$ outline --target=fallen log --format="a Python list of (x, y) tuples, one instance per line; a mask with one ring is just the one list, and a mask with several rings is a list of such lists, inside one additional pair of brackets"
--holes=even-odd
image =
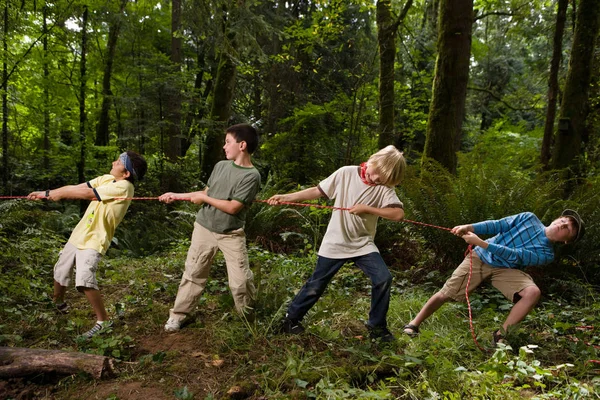
[(11, 378), (51, 372), (63, 375), (70, 375), (84, 372), (97, 379), (114, 375), (114, 365), (112, 360), (108, 357), (83, 353), (54, 350), (6, 347), (0, 347), (0, 378)]

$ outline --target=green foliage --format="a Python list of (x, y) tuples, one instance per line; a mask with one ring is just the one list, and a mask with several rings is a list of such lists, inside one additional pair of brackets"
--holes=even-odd
[(282, 121), (282, 129), (265, 143), (261, 148), (262, 155), (271, 161), (271, 166), (278, 180), (284, 181), (289, 180), (303, 184), (308, 184), (316, 178), (322, 179), (349, 161), (355, 161), (345, 159), (347, 145), (345, 133), (348, 129), (344, 120), (344, 111), (339, 109), (342, 104), (333, 103), (322, 106), (316, 105), (310, 103), (294, 111), (294, 115)]

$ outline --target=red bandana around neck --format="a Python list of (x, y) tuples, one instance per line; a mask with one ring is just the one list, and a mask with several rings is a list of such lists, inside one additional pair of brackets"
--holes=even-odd
[(364, 183), (369, 186), (376, 186), (376, 184), (371, 183), (367, 180), (365, 176), (367, 167), (367, 162), (364, 162), (360, 164), (360, 174), (359, 172), (360, 177), (363, 182)]

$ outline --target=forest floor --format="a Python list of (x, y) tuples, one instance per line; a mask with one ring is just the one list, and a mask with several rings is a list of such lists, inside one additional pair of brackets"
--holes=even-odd
[(479, 343), (491, 351), (485, 354), (478, 350), (471, 336), (467, 308), (462, 304), (447, 304), (426, 322), (417, 338), (402, 335), (402, 328), (439, 287), (439, 281), (413, 285), (407, 272), (396, 272), (388, 319), (391, 331), (398, 337), (394, 343), (384, 344), (371, 341), (364, 326), (370, 303), (370, 285), (363, 273), (352, 267), (344, 267), (331, 283), (326, 293), (305, 319), (306, 332), (300, 335), (277, 334), (277, 327), (289, 300), (300, 287), (313, 268), (314, 256), (293, 257), (269, 253), (254, 246), (249, 251), (258, 291), (255, 320), (250, 322), (235, 315), (222, 257), (218, 257), (196, 312), (179, 332), (169, 334), (163, 330), (181, 275), (186, 245), (165, 254), (134, 259), (123, 256), (107, 257), (103, 262), (99, 279), (109, 313), (118, 316), (111, 331), (90, 341), (77, 340), (77, 335), (92, 327), (94, 316), (84, 297), (71, 288), (67, 295), (72, 310), (66, 315), (56, 314), (48, 295), (51, 278), (46, 270), (25, 281), (29, 288), (34, 288), (37, 298), (29, 302), (15, 302), (15, 295), (3, 299), (4, 307), (0, 312), (0, 345), (84, 352), (108, 356), (116, 360), (118, 375), (98, 381), (83, 374), (71, 376), (33, 376), (0, 381), (0, 399), (99, 399), (103, 400), (222, 399), (338, 399), (507, 398), (597, 398), (600, 387), (597, 365), (587, 361), (598, 358), (598, 349), (582, 342), (598, 345), (598, 334), (575, 331), (578, 325), (598, 325), (600, 307), (595, 301), (581, 307), (548, 296), (519, 328), (508, 336), (514, 350), (492, 351), (491, 333), (504, 319), (510, 304), (491, 288), (483, 288), (472, 296), (473, 318)]

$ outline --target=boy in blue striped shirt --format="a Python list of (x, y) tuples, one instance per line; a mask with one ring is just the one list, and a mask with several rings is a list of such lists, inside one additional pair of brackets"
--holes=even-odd
[[(420, 324), (448, 301), (465, 301), (465, 293), (471, 262), (473, 271), (468, 289), (469, 293), (481, 284), (485, 279), (490, 279), (493, 286), (503, 293), (505, 297), (515, 303), (501, 329), (493, 333), (494, 344), (502, 339), (502, 335), (509, 327), (522, 321), (538, 302), (541, 293), (531, 277), (522, 270), (528, 266), (548, 264), (554, 260), (553, 243), (572, 243), (580, 240), (584, 233), (584, 224), (578, 213), (572, 210), (566, 210), (547, 227), (532, 213), (525, 212), (498, 220), (491, 220), (472, 224), (455, 226), (450, 232), (461, 237), (474, 248), (472, 254), (467, 256), (446, 282), (441, 290), (431, 297), (411, 322), (404, 326), (404, 332), (412, 337), (418, 334)], [(496, 235), (484, 241), (477, 235)]]

